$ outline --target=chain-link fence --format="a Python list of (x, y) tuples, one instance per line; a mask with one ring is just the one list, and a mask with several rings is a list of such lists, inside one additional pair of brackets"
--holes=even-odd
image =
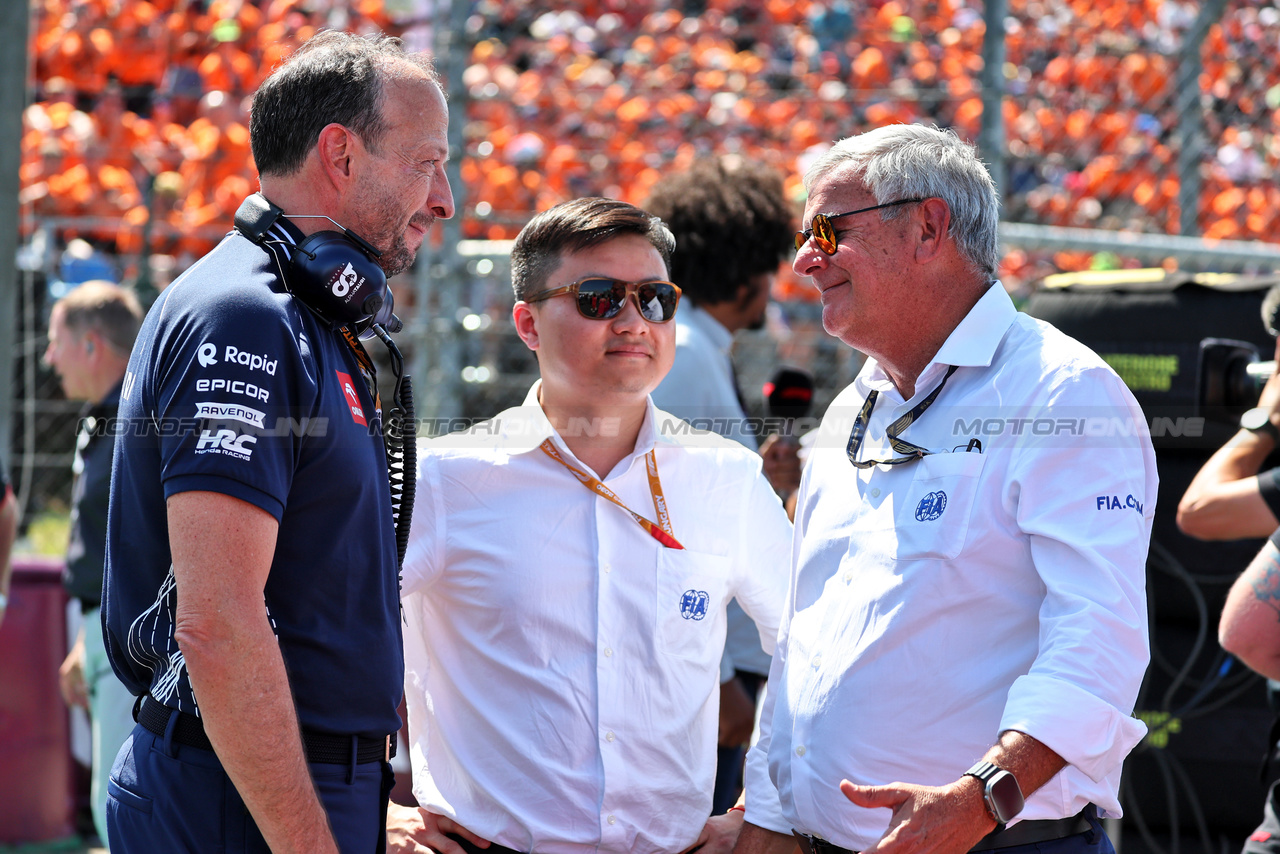
[[(658, 179), (704, 155), (730, 153), (771, 163), (783, 173), (798, 215), (804, 199), (799, 177), (811, 156), (832, 140), (893, 121), (934, 121), (976, 141), (983, 132), (983, 101), (999, 86), (1004, 148), (992, 155), (1004, 189), (1005, 219), (1016, 223), (1280, 242), (1280, 197), (1271, 180), (1280, 152), (1273, 116), (1280, 101), (1280, 12), (1274, 3), (1237, 0), (1001, 0), (1003, 25), (988, 21), (990, 9), (970, 0), (684, 0), (578, 0), (549, 6), (529, 0), (468, 2), (462, 26), (445, 32), (448, 3), (164, 4), (32, 0), (30, 93), (22, 165), (23, 312), (18, 317), (20, 359), (38, 355), (51, 290), (101, 261), (110, 277), (161, 288), (215, 241), (255, 179), (247, 148), (246, 97), (288, 48), (322, 26), (403, 34), (415, 45), (448, 45), (440, 67), (462, 69), (446, 80), (461, 133), (458, 237), (483, 240), (511, 238), (532, 212), (567, 198), (598, 193), (642, 203)], [(502, 252), (459, 259), (443, 244), (418, 273), (437, 282), (398, 282), (399, 304), (418, 313), (404, 344), (407, 353), (432, 351), (431, 380), (452, 389), (437, 417), (482, 417), (520, 399), (534, 366), (509, 327), (510, 298)], [(851, 378), (859, 358), (822, 333), (812, 290), (783, 269), (769, 329), (740, 339), (736, 356), (750, 404), (760, 408), (760, 386), (778, 362), (809, 368), (817, 377), (819, 408)], [(73, 419), (45, 369), (20, 362), (13, 467), (30, 511), (64, 497)], [(1145, 264), (1137, 258), (1090, 248), (1031, 249), (1010, 245), (1001, 277), (1018, 298), (1047, 272)], [(1000, 69), (984, 69), (984, 39), (996, 25), (1003, 28)]]

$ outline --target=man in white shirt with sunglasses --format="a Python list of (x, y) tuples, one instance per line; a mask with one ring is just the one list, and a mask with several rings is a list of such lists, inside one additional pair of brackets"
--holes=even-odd
[(566, 202), (534, 217), (517, 238), (512, 255), (515, 329), (538, 358), (541, 377), (522, 404), (466, 431), (422, 444), (418, 496), (403, 577), (408, 710), (417, 811), (392, 810), (390, 840), (394, 851), (654, 854), (689, 850), (728, 852), (742, 823), (742, 807), (710, 818), (717, 740), (720, 654), (725, 641), (726, 607), (735, 596), (756, 622), (766, 651), (772, 650), (786, 585), (791, 529), (782, 505), (762, 474), (760, 458), (736, 443), (691, 428), (654, 407), (648, 396), (672, 365), (679, 288), (666, 281), (674, 239), (660, 220), (624, 202), (594, 198)]
[(747, 758), (747, 823), (736, 845), (738, 854), (803, 851), (807, 854), (963, 854), (1113, 854), (1099, 818), (1119, 815), (1118, 786), (1123, 759), (1146, 732), (1132, 712), (1148, 659), (1145, 566), (1157, 488), (1155, 457), (1143, 414), (1121, 380), (1096, 354), (1048, 325), (1019, 314), (998, 280), (998, 200), (993, 182), (971, 146), (937, 128), (896, 124), (840, 141), (815, 161), (804, 178), (808, 196), (793, 269), (819, 287), (826, 330), (870, 357), (855, 380), (829, 406), (804, 471), (797, 506), (792, 579), (762, 711), (761, 737)]

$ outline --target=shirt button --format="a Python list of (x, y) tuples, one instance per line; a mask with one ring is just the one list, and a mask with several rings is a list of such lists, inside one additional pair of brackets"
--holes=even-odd
[(605, 737), (606, 741), (611, 743), (616, 740), (615, 734), (611, 731), (607, 732)]
[(607, 658), (612, 656), (613, 652), (611, 648), (605, 648), (603, 651), (604, 656)]
[(812, 665), (815, 670), (819, 669), (822, 663), (822, 659), (821, 655), (815, 655), (812, 661)]
[(842, 576), (843, 580), (847, 584), (851, 583), (853, 576), (852, 571), (845, 571)]
[(602, 567), (603, 571), (607, 574), (611, 572), (611, 564), (605, 563)]
[(801, 745), (796, 748), (795, 752), (797, 756), (803, 757), (806, 752), (805, 746)]
[(880, 492), (879, 488), (874, 488), (870, 490), (870, 495), (874, 498), (879, 497)]
[(614, 815), (611, 814), (607, 816), (607, 820), (608, 824), (612, 825), (616, 824), (617, 820)]

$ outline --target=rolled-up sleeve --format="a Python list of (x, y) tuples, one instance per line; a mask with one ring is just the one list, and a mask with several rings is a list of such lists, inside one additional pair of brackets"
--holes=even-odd
[(999, 728), (1021, 731), (1039, 740), (1093, 780), (1100, 781), (1118, 769), (1127, 754), (1145, 736), (1146, 726), (1131, 715), (1149, 658), (1145, 570), (1158, 483), (1155, 458), (1143, 413), (1118, 378), (1101, 368), (1072, 377), (1055, 390), (1047, 408), (1059, 419), (1067, 412), (1083, 426), (1070, 442), (1061, 437), (1030, 439), (1015, 452), (1009, 488), (1017, 503), (1017, 525), (1029, 539), (1032, 560), (1046, 591), (1040, 611), (1040, 651), (1028, 672), (1013, 682)]

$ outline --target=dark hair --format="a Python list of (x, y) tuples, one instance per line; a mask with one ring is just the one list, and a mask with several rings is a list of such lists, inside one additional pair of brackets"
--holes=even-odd
[(695, 304), (713, 304), (735, 300), (740, 287), (759, 274), (775, 271), (793, 245), (794, 216), (784, 193), (782, 175), (766, 165), (746, 160), (722, 159), (697, 161), (689, 170), (664, 179), (656, 185), (645, 207), (669, 225), (677, 241), (671, 269), (672, 279)]
[(578, 251), (601, 244), (625, 235), (638, 235), (648, 240), (660, 254), (665, 265), (669, 270), (675, 241), (670, 231), (660, 219), (628, 203), (604, 198), (588, 197), (562, 203), (533, 217), (518, 234), (511, 253), (512, 284), (516, 300), (522, 300), (544, 289), (548, 278), (560, 264), (564, 254)]
[(399, 38), (380, 36), (364, 37), (337, 31), (320, 31), (274, 69), (255, 94), (250, 113), (250, 143), (256, 167), (261, 175), (289, 175), (301, 168), (324, 127), (335, 122), (353, 131), (372, 152), (376, 153), (387, 128), (382, 111), (385, 81), (401, 75), (425, 73), (430, 80), (440, 85), (429, 55), (406, 53)]
[(66, 328), (79, 337), (91, 330), (96, 331), (112, 349), (126, 358), (130, 353), (142, 320), (143, 312), (133, 292), (106, 280), (91, 280), (80, 284), (55, 303), (53, 310), (60, 312)]

